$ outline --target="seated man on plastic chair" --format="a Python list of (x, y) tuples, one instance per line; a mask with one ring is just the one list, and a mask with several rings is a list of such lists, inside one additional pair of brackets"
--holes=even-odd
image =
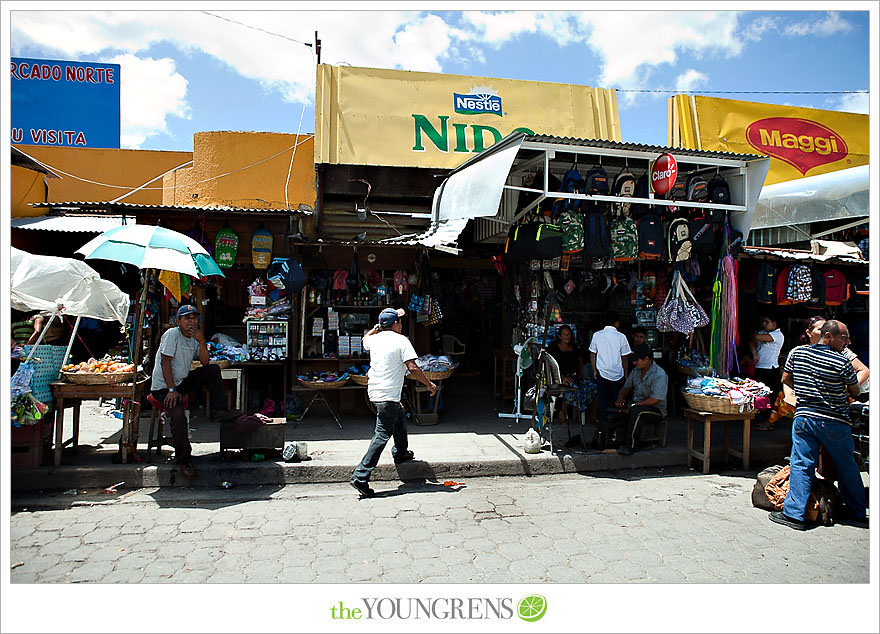
[[(166, 409), (171, 426), (172, 438), (176, 459), (181, 475), (188, 479), (194, 478), (196, 474), (191, 457), (192, 449), (188, 434), (188, 426), (183, 395), (188, 392), (208, 387), (213, 417), (220, 421), (235, 418), (241, 412), (228, 410), (219, 366), (211, 365), (207, 345), (199, 327), (199, 313), (193, 305), (181, 305), (177, 312), (177, 327), (168, 329), (162, 336), (151, 380), (151, 393)], [(203, 366), (190, 371), (191, 362), (198, 357)]]
[[(667, 413), (666, 399), (668, 384), (668, 377), (664, 370), (654, 363), (652, 350), (643, 344), (633, 348), (633, 360), (635, 367), (620, 390), (615, 404), (620, 411), (627, 414), (627, 427), (622, 443), (617, 450), (619, 454), (630, 455), (636, 450), (641, 429), (648, 424), (657, 424), (665, 418)], [(626, 398), (632, 392), (632, 400), (628, 402)]]

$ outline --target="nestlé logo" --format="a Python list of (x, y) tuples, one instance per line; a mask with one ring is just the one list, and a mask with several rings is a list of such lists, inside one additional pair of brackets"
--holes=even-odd
[(471, 115), (478, 114), (494, 114), (498, 116), (503, 116), (502, 109), (502, 102), (496, 91), (488, 87), (474, 86), (468, 94), (463, 94), (453, 93), (454, 101), (454, 113)]
[(843, 138), (828, 127), (810, 120), (786, 117), (772, 117), (756, 121), (747, 126), (746, 135), (747, 142), (758, 151), (779, 159), (793, 166), (804, 175), (813, 168), (841, 160), (848, 155), (848, 148)]

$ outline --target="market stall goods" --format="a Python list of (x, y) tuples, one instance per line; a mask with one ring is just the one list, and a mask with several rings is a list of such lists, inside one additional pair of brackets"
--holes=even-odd
[(110, 359), (97, 360), (92, 358), (86, 361), (75, 364), (69, 364), (62, 366), (61, 370), (63, 379), (68, 382), (82, 384), (119, 383), (129, 381), (133, 378), (135, 370), (134, 364)]

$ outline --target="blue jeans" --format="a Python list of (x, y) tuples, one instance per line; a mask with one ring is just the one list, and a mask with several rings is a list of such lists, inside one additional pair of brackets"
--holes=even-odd
[(866, 496), (861, 476), (854, 457), (854, 446), (851, 427), (845, 423), (833, 422), (812, 417), (795, 415), (792, 426), (792, 448), (790, 462), (790, 483), (783, 507), (784, 514), (794, 519), (804, 520), (819, 454), (819, 445), (824, 446), (830, 455), (837, 471), (840, 492), (851, 516), (855, 519), (864, 519), (866, 515)]
[(408, 441), (405, 416), (403, 408), (399, 402), (388, 401), (374, 403), (377, 410), (377, 415), (375, 431), (367, 451), (353, 473), (352, 480), (367, 482), (373, 470), (378, 463), (381, 454), (390, 438), (394, 438), (394, 444), (392, 448), (392, 457), (406, 451), (408, 447)]

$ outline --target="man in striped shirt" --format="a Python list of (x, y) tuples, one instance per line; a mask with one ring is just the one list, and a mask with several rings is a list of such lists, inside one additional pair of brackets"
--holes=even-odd
[(847, 325), (835, 320), (828, 320), (822, 328), (819, 343), (797, 347), (790, 354), (785, 364), (782, 381), (797, 393), (797, 406), (792, 427), (792, 442), (789, 489), (782, 511), (771, 512), (770, 520), (800, 530), (807, 529), (805, 516), (821, 445), (827, 449), (838, 472), (841, 495), (853, 521), (866, 522), (866, 498), (861, 476), (853, 455), (854, 447), (849, 416), (849, 396), (859, 396), (859, 384), (852, 365), (841, 352), (849, 340)]

